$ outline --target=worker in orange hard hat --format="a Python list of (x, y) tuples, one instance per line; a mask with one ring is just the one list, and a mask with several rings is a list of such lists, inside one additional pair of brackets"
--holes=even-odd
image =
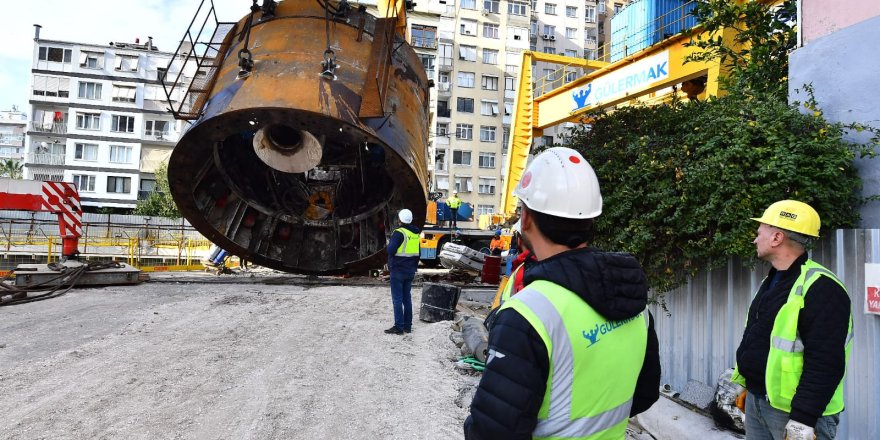
[(851, 301), (844, 285), (832, 272), (809, 258), (806, 249), (811, 240), (819, 236), (820, 218), (815, 209), (801, 201), (783, 200), (770, 205), (760, 218), (752, 218), (759, 224), (754, 242), (758, 257), (772, 266), (754, 297), (748, 312), (744, 335), (736, 353), (737, 364), (732, 380), (746, 388), (745, 409), (745, 430), (749, 439), (782, 438), (793, 440), (834, 439), (840, 412), (844, 410), (843, 380), (852, 345), (852, 326)]
[(660, 368), (659, 346), (651, 317), (647, 310), (647, 282), (640, 265), (631, 255), (605, 252), (586, 246), (592, 235), (592, 222), (602, 213), (602, 198), (597, 177), (589, 163), (575, 150), (555, 146), (538, 155), (527, 168), (514, 193), (522, 204), (521, 229), (524, 242), (538, 260), (524, 272), (525, 288), (510, 298), (500, 307), (489, 335), (489, 357), (464, 427), (465, 439), (576, 438), (624, 438), (629, 417), (647, 410), (659, 397)]

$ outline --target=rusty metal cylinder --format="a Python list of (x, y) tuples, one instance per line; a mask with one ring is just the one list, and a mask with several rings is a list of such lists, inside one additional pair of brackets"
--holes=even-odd
[[(426, 213), (426, 158), (429, 84), (423, 66), (412, 48), (395, 32), (393, 20), (376, 18), (359, 9), (327, 11), (321, 6), (327, 2), (287, 0), (279, 3), (272, 17), (258, 12), (239, 21), (223, 40), (214, 63), (202, 67), (188, 94), (200, 116), (181, 138), (171, 157), (168, 172), (172, 194), (183, 215), (208, 239), (232, 253), (267, 267), (294, 273), (337, 274), (382, 267), (387, 236), (397, 225), (397, 212), (404, 208), (412, 210), (416, 224), (421, 225)], [(239, 66), (239, 54), (254, 61), (250, 71)]]

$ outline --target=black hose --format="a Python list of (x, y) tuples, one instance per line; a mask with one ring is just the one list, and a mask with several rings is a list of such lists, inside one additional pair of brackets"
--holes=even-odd
[[(116, 262), (93, 262), (77, 267), (71, 267), (56, 263), (46, 265), (51, 269), (59, 272), (59, 275), (48, 279), (40, 283), (29, 286), (16, 286), (0, 281), (0, 302), (0, 306), (16, 305), (58, 297), (64, 295), (77, 285), (79, 281), (86, 272), (110, 268), (119, 268), (124, 266)], [(32, 296), (27, 294), (42, 291), (46, 293)]]

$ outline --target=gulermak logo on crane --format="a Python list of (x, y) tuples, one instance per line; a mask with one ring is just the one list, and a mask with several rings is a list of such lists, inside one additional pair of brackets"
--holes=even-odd
[(659, 81), (667, 79), (669, 75), (669, 54), (667, 50), (663, 52), (646, 58), (608, 74), (601, 76), (589, 83), (572, 91), (572, 111), (596, 105), (602, 102), (606, 102), (623, 97), (637, 90), (645, 88)]

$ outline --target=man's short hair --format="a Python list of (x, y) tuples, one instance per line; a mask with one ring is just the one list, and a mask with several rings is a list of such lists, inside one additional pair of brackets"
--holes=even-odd
[(813, 244), (814, 238), (803, 234), (788, 230), (776, 227), (772, 227), (783, 233), (786, 238), (797, 244), (803, 248), (807, 249)]
[(527, 209), (534, 219), (535, 224), (542, 234), (555, 244), (563, 245), (569, 248), (575, 248), (581, 245), (592, 241), (593, 235), (593, 231), (594, 219), (572, 219), (555, 216), (543, 213), (530, 209), (527, 206), (523, 209)]

